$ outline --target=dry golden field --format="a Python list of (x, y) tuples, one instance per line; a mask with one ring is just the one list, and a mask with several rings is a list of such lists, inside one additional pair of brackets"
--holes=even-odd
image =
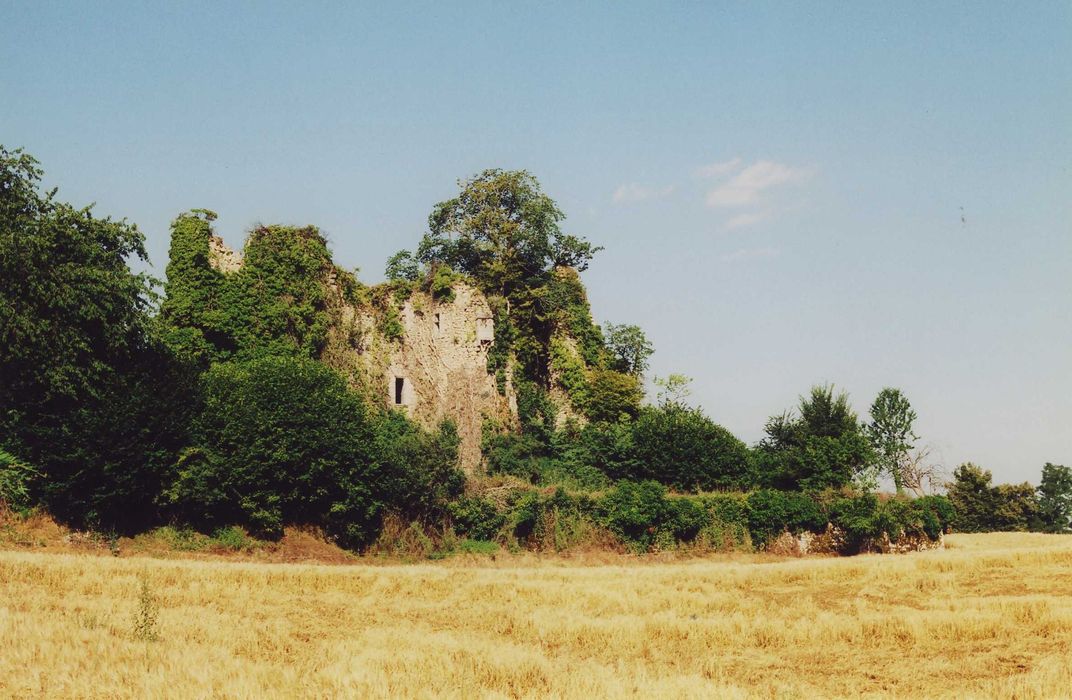
[[(993, 534), (951, 536), (945, 551), (898, 555), (780, 560), (761, 556), (591, 565), (576, 561), (503, 557), (496, 560), (457, 560), (433, 565), (330, 566), (155, 559), (0, 551), (0, 696), (7, 697), (677, 697), (932, 697), (1059, 698), (1072, 694), (1072, 536)], [(140, 601), (143, 584), (158, 606), (158, 619)], [(149, 612), (148, 628), (135, 629), (139, 612)]]

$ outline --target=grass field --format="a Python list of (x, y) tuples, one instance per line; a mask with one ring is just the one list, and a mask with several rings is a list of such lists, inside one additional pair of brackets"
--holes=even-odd
[(942, 697), (1059, 698), (1072, 694), (1072, 537), (1025, 534), (952, 535), (947, 550), (904, 555), (778, 560), (760, 556), (589, 566), (583, 562), (502, 557), (496, 560), (456, 560), (434, 565), (326, 566), (170, 560), (14, 551), (0, 552), (0, 697), (619, 697)]

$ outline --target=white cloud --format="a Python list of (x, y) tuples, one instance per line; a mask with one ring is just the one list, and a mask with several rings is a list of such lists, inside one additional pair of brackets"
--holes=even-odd
[(775, 257), (780, 254), (780, 250), (776, 248), (768, 247), (763, 248), (743, 249), (719, 256), (719, 260), (725, 262), (737, 262), (751, 259)]
[(776, 186), (804, 179), (811, 174), (809, 169), (797, 168), (770, 161), (757, 161), (735, 175), (730, 180), (707, 193), (706, 200), (707, 205), (713, 207), (739, 207), (753, 204), (758, 200), (761, 193)]
[(770, 213), (765, 211), (760, 212), (746, 213), (739, 214), (726, 221), (723, 225), (725, 229), (730, 230), (754, 225), (763, 222), (770, 218)]
[(737, 169), (742, 162), (741, 157), (736, 157), (726, 161), (713, 163), (700, 167), (696, 169), (696, 176), (703, 178), (711, 178), (725, 175)]
[(670, 185), (660, 188), (645, 187), (635, 183), (627, 183), (619, 186), (613, 194), (612, 199), (614, 203), (633, 203), (663, 197), (671, 194), (674, 190), (674, 186)]

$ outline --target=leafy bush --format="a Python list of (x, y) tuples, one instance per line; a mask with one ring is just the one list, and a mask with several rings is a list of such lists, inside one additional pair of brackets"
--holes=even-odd
[(34, 478), (38, 474), (36, 470), (0, 448), (0, 507), (6, 506), (18, 512), (25, 511), (31, 504), (31, 483)]
[(195, 425), (196, 447), (185, 453), (169, 495), (181, 513), (194, 523), (242, 524), (259, 536), (278, 537), (285, 522), (322, 525), (348, 547), (370, 540), (383, 505), (383, 494), (377, 492), (379, 465), (368, 452), (373, 442), (372, 426), (358, 397), (348, 391), (343, 380), (330, 369), (314, 361), (282, 357), (268, 357), (245, 363), (215, 364), (203, 377), (204, 408)]
[(394, 510), (409, 518), (428, 518), (442, 515), (449, 501), (461, 494), (465, 484), (465, 476), (457, 467), (459, 438), (455, 424), (451, 421), (444, 421), (435, 433), (425, 431), (399, 411), (394, 411), (372, 418), (374, 434), (372, 455), (379, 463), (377, 477), (383, 500)]
[(481, 447), (488, 472), (494, 474), (507, 474), (521, 478), (532, 483), (539, 483), (546, 459), (546, 446), (533, 436), (516, 433), (507, 429), (492, 421), (487, 421), (483, 426)]
[(477, 497), (463, 497), (449, 504), (448, 509), (456, 533), (475, 540), (494, 540), (506, 521), (506, 517), (499, 511), (494, 503)]
[(648, 549), (655, 540), (655, 536), (659, 529), (673, 520), (677, 513), (666, 497), (666, 489), (663, 485), (653, 481), (638, 482), (620, 481), (615, 488), (605, 494), (599, 503), (603, 521), (613, 532), (636, 548), (642, 550)]
[(693, 498), (703, 507), (707, 514), (707, 521), (700, 534), (705, 537), (709, 547), (717, 549), (726, 547), (735, 548), (746, 548), (750, 546), (752, 539), (749, 528), (748, 494), (739, 493), (719, 493), (703, 494)]
[(787, 531), (796, 534), (805, 531), (820, 532), (825, 528), (827, 520), (815, 500), (802, 492), (791, 492), (763, 489), (750, 494), (747, 501), (748, 511), (748, 524), (752, 539), (758, 546), (762, 546), (782, 532)]
[(453, 301), (455, 297), (454, 284), (461, 277), (455, 274), (449, 266), (441, 264), (434, 266), (429, 282), (429, 291), (432, 297), (439, 302), (448, 303)]
[(257, 547), (258, 543), (256, 540), (250, 537), (240, 528), (232, 526), (217, 529), (213, 534), (211, 539), (214, 544), (224, 549), (237, 552), (242, 551), (251, 551)]
[(832, 385), (813, 387), (808, 397), (801, 397), (798, 409), (799, 415), (788, 412), (770, 418), (765, 427), (766, 437), (755, 452), (757, 484), (765, 487), (792, 490), (816, 491), (847, 486), (861, 470), (876, 460), (871, 443), (850, 406), (845, 393), (835, 395)]
[(636, 376), (612, 370), (596, 369), (590, 373), (587, 385), (587, 401), (584, 414), (592, 421), (606, 421), (615, 422), (636, 417), (640, 410), (640, 405), (643, 395), (642, 389)]
[(873, 494), (863, 494), (849, 498), (840, 498), (833, 501), (829, 508), (830, 522), (844, 531), (850, 551), (859, 548), (865, 540), (878, 538), (885, 534), (891, 542), (897, 542), (907, 536), (924, 536), (933, 540), (938, 538), (949, 526), (954, 516), (952, 505), (944, 496), (930, 496), (914, 499), (896, 497), (881, 501)]
[(464, 539), (457, 542), (455, 548), (459, 553), (488, 556), (496, 554), (499, 550), (499, 546), (494, 542), (482, 540)]
[(925, 534), (933, 540), (949, 529), (956, 516), (956, 511), (949, 499), (945, 496), (932, 495), (919, 498), (913, 501), (920, 514)]
[(658, 407), (643, 408), (632, 427), (633, 449), (625, 477), (638, 480), (651, 479), (682, 491), (695, 491), (745, 487), (749, 478), (750, 460), (748, 447), (723, 427), (715, 424), (698, 409), (689, 408), (676, 404), (669, 404)]
[[(857, 545), (866, 538), (877, 537), (884, 527), (888, 529), (894, 527), (894, 518), (889, 518), (884, 521), (879, 519), (879, 506), (877, 497), (873, 494), (865, 494), (860, 496), (835, 500), (831, 505), (829, 511), (830, 522), (844, 531), (851, 546)], [(899, 512), (890, 516), (903, 515)]]

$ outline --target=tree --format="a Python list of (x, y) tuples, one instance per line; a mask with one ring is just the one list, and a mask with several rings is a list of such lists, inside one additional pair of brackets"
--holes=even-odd
[(750, 476), (750, 455), (747, 446), (726, 429), (710, 420), (701, 410), (675, 403), (667, 403), (660, 406), (643, 408), (632, 426), (633, 453), (632, 458), (633, 472), (624, 476), (636, 480), (652, 479), (682, 491), (692, 491), (749, 487)]
[(993, 514), (990, 529), (1001, 531), (1039, 531), (1042, 525), (1040, 517), (1038, 500), (1036, 490), (1030, 483), (1025, 482), (1021, 484), (998, 484), (993, 489), (995, 504), (995, 510)]
[(905, 485), (905, 471), (910, 452), (917, 438), (913, 431), (913, 425), (917, 415), (907, 399), (899, 389), (887, 387), (881, 390), (870, 409), (872, 422), (865, 427), (878, 458), (877, 462), (880, 472), (889, 475), (893, 480), (897, 493), (902, 493)]
[(991, 473), (972, 463), (966, 463), (959, 466), (954, 470), (952, 483), (947, 484), (948, 496), (956, 511), (956, 516), (953, 525), (959, 532), (985, 532), (993, 529), (994, 513), (997, 507), (997, 498), (991, 486), (992, 477)]
[(665, 378), (656, 377), (652, 382), (660, 388), (658, 395), (658, 404), (665, 406), (673, 404), (680, 405), (684, 405), (684, 401), (691, 393), (690, 385), (693, 380), (686, 375), (674, 373)]
[(611, 370), (596, 369), (591, 372), (588, 382), (588, 394), (585, 413), (590, 420), (615, 422), (624, 416), (628, 418), (635, 417), (640, 409), (642, 391), (637, 378), (633, 375)]
[(130, 257), (147, 260), (143, 236), (134, 224), (95, 217), (89, 207), (79, 209), (55, 199), (56, 190), (41, 194), (38, 187), (43, 173), (35, 159), (20, 150), (10, 151), (0, 145), (0, 372), (0, 422), (53, 414), (66, 403), (95, 395), (103, 381), (143, 343), (147, 327), (147, 312), (152, 296), (153, 280), (145, 274), (132, 274), (125, 261)]
[(1048, 532), (1067, 532), (1072, 529), (1072, 468), (1047, 462), (1043, 467), (1041, 481), (1038, 491), (1039, 516), (1044, 530)]
[(935, 489), (943, 484), (945, 479), (943, 467), (931, 459), (931, 447), (925, 446), (914, 450), (907, 454), (900, 464), (900, 472), (904, 488), (910, 491), (917, 497), (922, 497), (934, 493)]
[(787, 412), (770, 417), (765, 427), (766, 437), (756, 448), (756, 481), (762, 486), (790, 490), (817, 490), (842, 487), (851, 483), (874, 458), (873, 450), (845, 393), (835, 394), (832, 385), (814, 386), (808, 396), (800, 398), (797, 412)]
[(954, 526), (960, 532), (1017, 531), (1040, 530), (1044, 525), (1044, 518), (1041, 511), (1039, 496), (1029, 483), (992, 485), (992, 473), (971, 463), (964, 463), (954, 471), (953, 481), (947, 485), (948, 496), (956, 511)]
[[(565, 216), (550, 197), (543, 193), (536, 179), (529, 172), (491, 169), (460, 183), (461, 191), (457, 197), (436, 204), (428, 220), (429, 230), (419, 244), (415, 258), (432, 269), (443, 263), (455, 271), (469, 275), (489, 299), (495, 314), (496, 342), (489, 356), (489, 371), (496, 372), (500, 386), (505, 384), (505, 367), (511, 351), (526, 378), (548, 389), (550, 339), (555, 328), (556, 302), (549, 293), (555, 281), (555, 271), (567, 266), (583, 271), (599, 248), (580, 238), (563, 232), (559, 224)], [(583, 347), (590, 344), (583, 338), (578, 338)]]
[(607, 322), (604, 334), (605, 346), (614, 358), (614, 369), (640, 378), (648, 368), (648, 360), (655, 350), (640, 327), (635, 325), (617, 325)]
[(536, 178), (527, 172), (489, 169), (469, 180), (460, 182), (461, 192), (458, 197), (437, 204), (429, 218), (429, 230), (418, 248), (417, 258), (426, 263), (441, 261), (474, 277), (485, 290), (509, 298), (512, 291), (526, 285), (530, 279), (559, 265), (574, 267), (583, 271), (594, 254), (600, 249), (577, 237), (563, 233), (559, 225), (564, 216), (552, 199), (542, 192)]
[(94, 216), (90, 207), (79, 209), (56, 199), (56, 190), (40, 193), (41, 172), (32, 156), (0, 147), (0, 447), (39, 469), (32, 494), (58, 518), (77, 525), (134, 529), (153, 521), (164, 472), (185, 440), (186, 422), (192, 401), (186, 369), (157, 341), (149, 313), (155, 281), (128, 268), (127, 258), (146, 260), (142, 234), (133, 224)]
[(419, 279), (420, 275), (420, 264), (409, 251), (401, 250), (389, 258), (386, 265), (385, 274), (388, 280), (393, 281), (415, 281)]
[(371, 448), (376, 433), (361, 401), (334, 371), (316, 361), (292, 357), (266, 357), (244, 362), (217, 363), (203, 377), (204, 408), (194, 425), (194, 446), (184, 454), (168, 496), (177, 513), (196, 525), (242, 524), (262, 536), (278, 537), (287, 522), (322, 525), (346, 546), (362, 545), (373, 537), (384, 503), (380, 474), (381, 466)]

